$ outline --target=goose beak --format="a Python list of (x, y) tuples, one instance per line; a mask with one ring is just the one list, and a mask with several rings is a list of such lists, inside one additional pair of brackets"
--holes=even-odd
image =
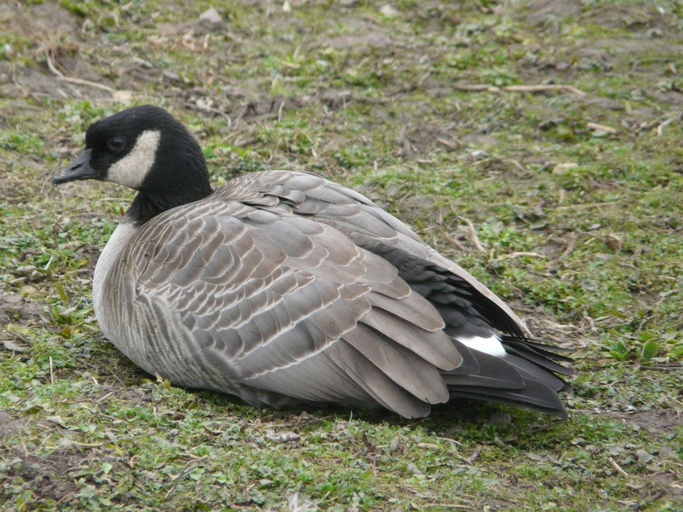
[(52, 181), (55, 185), (77, 180), (81, 180), (97, 178), (97, 172), (91, 167), (90, 162), (92, 150), (90, 149), (85, 149), (78, 155), (68, 168), (65, 169), (59, 176), (55, 176)]

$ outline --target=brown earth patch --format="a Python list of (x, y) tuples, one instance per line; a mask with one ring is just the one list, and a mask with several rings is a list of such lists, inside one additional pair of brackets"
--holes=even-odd
[(581, 11), (581, 2), (578, 0), (536, 0), (529, 2), (527, 8), (526, 20), (532, 25), (538, 26), (561, 22), (568, 18), (579, 15)]
[(12, 26), (12, 31), (34, 40), (38, 37), (53, 37), (64, 34), (72, 34), (77, 33), (80, 24), (78, 18), (56, 3), (45, 2), (38, 5), (27, 5), (17, 2), (8, 2), (0, 7), (0, 24), (7, 24)]
[(670, 26), (673, 27), (676, 16), (666, 15), (658, 10), (656, 5), (642, 6), (644, 5), (621, 5), (614, 3), (591, 10), (589, 15), (579, 17), (582, 22), (590, 23), (608, 28), (624, 28), (636, 32), (640, 32), (647, 37), (657, 37), (662, 34), (650, 30), (648, 34), (647, 29), (652, 29), (654, 28), (662, 30)]
[(80, 450), (68, 450), (55, 452), (47, 456), (39, 456), (27, 454), (16, 454), (17, 456), (10, 464), (5, 474), (9, 479), (23, 481), (23, 487), (32, 491), (39, 499), (61, 501), (77, 491), (78, 487), (69, 473), (79, 467), (84, 459), (84, 455)]
[[(9, 62), (0, 62), (0, 97), (47, 97), (59, 99), (74, 98), (90, 99), (110, 96), (109, 92), (101, 88), (70, 82), (60, 79), (59, 74), (93, 82), (109, 87), (111, 86), (84, 57), (76, 37), (80, 32), (80, 20), (58, 4), (45, 2), (38, 5), (27, 6), (20, 3), (9, 3), (0, 7), (0, 25), (10, 27), (13, 33), (30, 41), (30, 47), (37, 66), (24, 64), (11, 66)], [(53, 69), (48, 64), (48, 54), (50, 59)]]
[(15, 419), (8, 413), (4, 411), (0, 411), (0, 440), (4, 438), (4, 437), (8, 437), (20, 431), (24, 425), (24, 421), (20, 419)]
[(356, 49), (368, 47), (376, 47), (380, 48), (385, 47), (393, 47), (394, 43), (392, 39), (388, 36), (378, 32), (371, 33), (342, 36), (330, 39), (326, 41), (325, 45), (337, 49)]
[(618, 418), (628, 424), (633, 424), (654, 434), (660, 435), (669, 433), (673, 433), (675, 428), (683, 426), (683, 412), (669, 409), (655, 409), (653, 410), (636, 412), (631, 414), (617, 414)]
[(44, 308), (33, 302), (26, 300), (22, 295), (7, 293), (0, 291), (0, 325), (5, 325), (13, 322), (17, 322), (23, 325), (34, 324), (47, 321)]

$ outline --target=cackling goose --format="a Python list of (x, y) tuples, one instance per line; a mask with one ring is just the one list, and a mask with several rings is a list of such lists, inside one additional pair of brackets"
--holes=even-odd
[(507, 402), (547, 412), (566, 414), (557, 393), (566, 387), (560, 376), (574, 373), (559, 362), (570, 361), (547, 345), (530, 340), (527, 328), (510, 307), (466, 271), (422, 242), (409, 227), (355, 191), (314, 175), (300, 172), (270, 171), (243, 175), (213, 192), (200, 146), (186, 128), (160, 107), (144, 106), (128, 109), (94, 123), (86, 130), (85, 149), (54, 184), (93, 178), (114, 182), (139, 191), (101, 254), (94, 273), (93, 292), (96, 317), (106, 337), (139, 367), (181, 386), (231, 393), (252, 404), (280, 407), (304, 403), (386, 408), (406, 418), (427, 417), (432, 405), (459, 398)]

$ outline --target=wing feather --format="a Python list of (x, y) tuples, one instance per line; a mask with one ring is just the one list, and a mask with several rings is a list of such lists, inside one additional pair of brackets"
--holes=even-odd
[(444, 331), (437, 331), (431, 332), (423, 330), (416, 326), (405, 321), (399, 317), (381, 309), (373, 309), (372, 313), (364, 316), (361, 322), (374, 329), (408, 349), (442, 370), (450, 370), (458, 367), (462, 363), (462, 358), (449, 336)]
[[(406, 284), (392, 264), (359, 246), (333, 226), (291, 213), (270, 201), (263, 201), (245, 185), (241, 191), (248, 198), (241, 202), (220, 195), (161, 214), (144, 225), (119, 262), (117, 285), (137, 307), (127, 310), (135, 325), (115, 327), (112, 340), (142, 368), (186, 386), (227, 391), (251, 401), (290, 403), (278, 395), (311, 402), (331, 401), (369, 406), (379, 404), (408, 417), (421, 417), (429, 413), (429, 405), (448, 400), (448, 391), (438, 369), (452, 369), (461, 361), (457, 350), (443, 331), (443, 322), (437, 310)], [(292, 182), (302, 189), (280, 191), (290, 201), (302, 200), (304, 191), (311, 190), (339, 214), (354, 214), (353, 204), (335, 205), (334, 201), (351, 201), (344, 192), (326, 190), (321, 179), (305, 175)]]
[(422, 401), (431, 404), (443, 403), (448, 400), (449, 394), (445, 382), (437, 368), (414, 353), (395, 343), (391, 339), (365, 325), (361, 325), (343, 336), (344, 340), (351, 345), (371, 362), (394, 382)]

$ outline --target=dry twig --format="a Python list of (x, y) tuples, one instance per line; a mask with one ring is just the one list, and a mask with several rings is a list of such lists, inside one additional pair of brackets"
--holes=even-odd
[(463, 510), (472, 510), (472, 505), (466, 504), (444, 503), (428, 503), (424, 504), (420, 504), (420, 507), (432, 507), (445, 508)]
[(525, 252), (514, 252), (497, 257), (492, 261), (498, 261), (507, 259), (511, 259), (519, 257), (529, 257), (546, 258), (546, 256), (542, 254), (534, 252)]
[(45, 54), (48, 67), (52, 73), (58, 77), (61, 80), (65, 82), (80, 85), (88, 86), (96, 88), (107, 91), (115, 96), (116, 90), (106, 85), (90, 81), (72, 77), (65, 76), (63, 73), (56, 68), (52, 60), (49, 49), (45, 53)]
[(626, 477), (628, 477), (629, 476), (627, 472), (625, 472), (613, 458), (609, 457), (608, 460), (617, 471), (618, 472), (622, 475)]
[(521, 171), (523, 175), (527, 173), (527, 171), (521, 163), (513, 159), (508, 159), (504, 161), (506, 161), (509, 162), (515, 166), (515, 167)]
[(676, 119), (674, 118), (669, 118), (658, 125), (656, 131), (657, 136), (662, 136), (663, 134), (664, 128), (670, 124)]
[(600, 131), (606, 133), (613, 134), (618, 132), (618, 130), (612, 127), (606, 125), (590, 122), (588, 122), (587, 125), (588, 128), (595, 131)]
[(486, 84), (455, 84), (454, 87), (457, 90), (473, 92), (528, 92), (533, 93), (554, 91), (570, 93), (580, 96), (586, 96), (585, 92), (573, 86), (564, 84), (530, 85), (519, 85), (499, 87)]
[(440, 436), (435, 436), (436, 438), (453, 444), (458, 446), (462, 446), (464, 444), (454, 439), (449, 438)]
[(455, 142), (450, 141), (443, 138), (437, 138), (437, 142), (438, 142), (443, 145), (452, 150), (456, 150), (461, 146), (460, 142), (456, 140)]
[(467, 249), (458, 239), (447, 233), (445, 233), (444, 236), (449, 243), (454, 246), (459, 250), (467, 253)]
[(619, 202), (618, 200), (616, 201), (600, 202), (565, 205), (558, 206), (556, 209), (579, 209), (588, 208), (599, 207), (618, 204)]
[(459, 218), (467, 224), (468, 229), (467, 231), (468, 237), (477, 250), (481, 252), (485, 252), (486, 251), (484, 247), (481, 243), (476, 232), (476, 230), (472, 222), (468, 219), (464, 217), (460, 216)]
[(683, 370), (683, 365), (674, 363), (669, 365), (663, 364), (665, 365), (645, 366), (640, 366), (640, 370), (653, 371), (679, 371)]

